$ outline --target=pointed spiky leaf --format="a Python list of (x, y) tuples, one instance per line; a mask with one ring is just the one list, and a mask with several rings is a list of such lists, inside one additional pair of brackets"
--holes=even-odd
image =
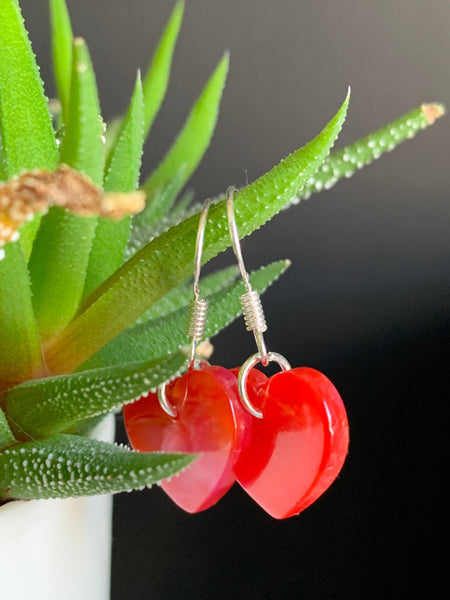
[(156, 115), (164, 98), (169, 80), (173, 55), (183, 16), (184, 8), (184, 1), (177, 2), (157, 47), (150, 66), (144, 78), (143, 87), (145, 106), (144, 129), (146, 138)]
[[(164, 99), (168, 85), (172, 62), (173, 54), (178, 36), (182, 20), (184, 8), (184, 1), (178, 1), (168, 22), (165, 30), (162, 35), (150, 65), (145, 75), (143, 82), (143, 90), (145, 106), (144, 119), (144, 139), (147, 137), (155, 118)], [(106, 156), (109, 156), (111, 148), (114, 144), (123, 120), (119, 117), (109, 123), (106, 133)]]
[[(190, 304), (193, 294), (191, 280), (184, 282), (170, 291), (139, 318), (136, 323), (141, 323), (158, 318), (166, 314), (173, 312), (179, 308)], [(238, 274), (238, 267), (233, 265), (204, 277), (200, 281), (199, 286), (202, 296), (209, 296), (223, 289), (234, 281)]]
[[(97, 221), (95, 217), (86, 218), (75, 215), (59, 207), (52, 207), (49, 212), (43, 219), (34, 243), (29, 263), (33, 294), (33, 303), (42, 339), (50, 338), (70, 321), (78, 308), (83, 289), (88, 260)], [(95, 78), (87, 47), (82, 39), (76, 38), (73, 45), (73, 60), (70, 93), (69, 119), (66, 124), (64, 137), (61, 146), (61, 161), (89, 176), (94, 184), (101, 185), (103, 173), (102, 125)]]
[(179, 352), (169, 356), (149, 361), (141, 361), (87, 371), (82, 373), (59, 376), (30, 381), (10, 389), (1, 399), (18, 439), (38, 439), (51, 436), (66, 431), (86, 419), (110, 412), (117, 409), (167, 380), (180, 370), (186, 361), (186, 356)]
[[(188, 343), (186, 332), (186, 326), (188, 319), (189, 307), (185, 306), (170, 313), (142, 324), (136, 325), (121, 334), (85, 363), (82, 368), (94, 368), (107, 365), (119, 365), (124, 359), (132, 361), (141, 358), (151, 359), (159, 355), (175, 351), (181, 346)], [(208, 317), (204, 335), (205, 339), (214, 336), (227, 326), (238, 317), (242, 310), (239, 298), (245, 291), (243, 283), (239, 281), (228, 285), (219, 291), (207, 297), (209, 301)], [(250, 275), (253, 288), (261, 293), (283, 273), (289, 265), (289, 261), (276, 261)]]
[[(53, 373), (69, 372), (73, 370), (132, 323), (158, 300), (192, 273), (195, 242), (200, 216), (194, 216), (168, 231), (140, 250), (91, 295), (92, 304), (75, 320), (70, 324), (60, 336), (47, 346), (46, 355)], [(281, 162), (268, 173), (236, 194), (234, 203), (237, 227), (242, 238), (246, 236), (269, 220), (293, 198), (317, 169), (327, 155), (341, 128), (346, 114), (349, 99), (348, 96), (336, 115), (316, 138)], [(231, 245), (225, 200), (210, 207), (204, 242), (203, 264)]]
[(146, 453), (133, 452), (127, 448), (80, 436), (61, 434), (45, 440), (26, 442), (0, 452), (0, 498), (32, 499), (65, 498), (129, 491), (149, 486), (173, 475), (186, 467), (195, 459), (195, 455)]
[(88, 49), (85, 42), (82, 38), (75, 38), (73, 45), (72, 76), (70, 86), (69, 115), (61, 145), (60, 156), (60, 161), (89, 176), (94, 184), (101, 186), (103, 182), (103, 123), (101, 119), (99, 102), (95, 76)]
[(73, 34), (68, 11), (65, 0), (50, 0), (50, 10), (52, 33), (52, 49), (54, 73), (58, 91), (59, 99), (61, 106), (62, 122), (66, 123), (68, 119), (72, 63), (72, 54)]
[[(153, 202), (155, 191), (164, 186), (175, 177), (180, 168), (184, 165), (184, 174), (179, 183), (180, 190), (198, 165), (210, 142), (216, 123), (223, 89), (228, 70), (229, 60), (227, 53), (219, 63), (192, 109), (188, 118), (176, 140), (160, 164), (144, 184), (143, 189), (148, 193), (148, 203)], [(136, 222), (141, 221), (137, 215)]]
[(0, 262), (0, 387), (5, 387), (22, 381), (38, 374), (41, 363), (41, 349), (37, 326), (33, 312), (30, 285), (27, 267), (23, 253), (18, 242), (6, 244), (4, 248), (0, 250), (5, 256)]
[(13, 435), (5, 415), (0, 407), (0, 450), (12, 444), (16, 441)]
[(308, 199), (312, 194), (332, 187), (343, 178), (349, 178), (356, 172), (380, 157), (385, 153), (391, 151), (400, 143), (415, 136), (417, 132), (426, 128), (434, 123), (436, 119), (445, 114), (445, 106), (438, 104), (424, 104), (417, 108), (361, 139), (333, 153), (327, 157), (316, 173), (310, 178), (298, 196), (292, 200), (292, 204), (297, 204), (303, 199)]
[(57, 153), (55, 137), (42, 83), (17, 0), (0, 0), (0, 127), (7, 174), (9, 178), (21, 171), (37, 168), (55, 169), (57, 161)]
[[(144, 137), (143, 127), (144, 109), (141, 79), (138, 74), (129, 109), (111, 151), (105, 171), (104, 189), (108, 192), (130, 192), (135, 190), (138, 185)], [(89, 257), (83, 294), (84, 298), (95, 289), (121, 265), (130, 234), (131, 218), (125, 217), (119, 221), (99, 217)]]

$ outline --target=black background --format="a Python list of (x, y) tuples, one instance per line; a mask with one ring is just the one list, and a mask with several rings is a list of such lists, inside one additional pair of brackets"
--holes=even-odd
[[(293, 365), (310, 365), (326, 373), (339, 389), (347, 407), (351, 430), (351, 450), (340, 477), (325, 495), (298, 517), (281, 522), (272, 520), (236, 486), (213, 508), (199, 515), (184, 515), (158, 489), (118, 496), (115, 501), (112, 583), (112, 600), (206, 598), (225, 599), (331, 599), (408, 597), (422, 586), (426, 597), (445, 597), (444, 556), (441, 547), (445, 523), (444, 496), (448, 388), (449, 294), (449, 122), (447, 117), (366, 170), (282, 214), (243, 243), (248, 269), (288, 256), (294, 261), (290, 270), (264, 297), (270, 348), (284, 354)], [(147, 143), (143, 172), (146, 176), (167, 148), (224, 49), (231, 50), (231, 69), (213, 144), (191, 182), (199, 199), (220, 193), (231, 183), (242, 187), (317, 134), (342, 102), (348, 84), (352, 85), (351, 108), (337, 147), (369, 132), (425, 101), (449, 102), (450, 6), (447, 0), (303, 0), (244, 0), (212, 1), (188, 0), (167, 100)], [(122, 110), (129, 99), (137, 67), (144, 68), (173, 5), (165, 0), (68, 0), (76, 34), (86, 37), (96, 67), (104, 115), (107, 119)], [(45, 0), (21, 2), (50, 95), (53, 89), (49, 57), (47, 6)], [(216, 364), (239, 366), (255, 349), (240, 320), (214, 340)], [(228, 253), (210, 265), (215, 268), (232, 262)], [(124, 435), (119, 421), (119, 440)]]

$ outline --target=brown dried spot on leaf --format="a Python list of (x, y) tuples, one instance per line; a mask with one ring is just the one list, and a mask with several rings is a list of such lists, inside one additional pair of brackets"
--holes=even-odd
[(15, 241), (19, 236), (17, 229), (26, 221), (32, 219), (35, 213), (44, 213), (53, 205), (63, 207), (78, 215), (87, 217), (94, 216), (102, 216), (117, 220), (127, 215), (138, 213), (144, 208), (145, 194), (141, 191), (129, 193), (105, 193), (91, 182), (88, 177), (64, 165), (60, 165), (56, 171), (52, 172), (41, 170), (26, 172), (8, 182), (0, 184), (0, 248), (8, 241)]
[(435, 103), (431, 104), (422, 104), (421, 107), (422, 111), (425, 115), (427, 119), (429, 125), (432, 125), (435, 121), (435, 120), (439, 118), (445, 114), (445, 108), (442, 104)]

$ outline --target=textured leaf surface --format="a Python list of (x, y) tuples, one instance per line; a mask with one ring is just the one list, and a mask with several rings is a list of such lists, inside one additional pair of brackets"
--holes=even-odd
[[(189, 304), (193, 296), (193, 284), (190, 280), (174, 288), (156, 303), (137, 320), (137, 324), (158, 318)], [(209, 296), (223, 289), (234, 281), (238, 274), (238, 267), (233, 265), (204, 277), (200, 281), (199, 286), (202, 296)]]
[[(161, 317), (133, 327), (124, 332), (111, 342), (85, 363), (82, 368), (93, 368), (108, 365), (118, 365), (125, 360), (151, 359), (166, 353), (177, 351), (180, 346), (188, 343), (186, 328), (189, 311), (189, 307), (185, 306)], [(202, 295), (207, 297), (209, 301), (208, 317), (205, 332), (205, 339), (214, 336), (232, 322), (241, 312), (241, 305), (238, 297), (245, 292), (244, 284), (240, 281), (228, 285), (219, 291), (209, 296), (202, 291)], [(283, 273), (289, 265), (289, 261), (278, 261), (260, 269), (251, 275), (251, 281), (254, 288), (261, 293)]]
[(103, 145), (102, 138), (104, 126), (101, 119), (99, 102), (95, 76), (87, 47), (83, 38), (76, 38), (73, 43), (72, 75), (70, 84), (69, 117), (61, 144), (60, 161), (89, 176), (95, 185), (101, 186), (103, 182)]
[(180, 370), (186, 361), (186, 356), (180, 352), (170, 356), (150, 361), (142, 361), (88, 371), (77, 374), (65, 375), (30, 381), (9, 390), (2, 401), (16, 434), (19, 439), (48, 437), (67, 430), (83, 420), (119, 409), (123, 404), (132, 400), (169, 379)]
[(5, 415), (0, 407), (0, 450), (10, 445), (15, 442), (15, 439), (10, 428)]
[[(104, 190), (108, 192), (130, 192), (135, 190), (138, 185), (144, 138), (143, 124), (144, 110), (142, 87), (140, 76), (138, 75), (129, 109), (109, 155), (105, 171)], [(99, 218), (89, 258), (83, 295), (86, 296), (94, 290), (122, 264), (124, 252), (127, 245), (130, 233), (131, 217), (125, 217), (119, 221), (115, 221), (105, 218)]]
[(340, 179), (350, 177), (356, 172), (380, 157), (385, 153), (391, 151), (400, 143), (415, 136), (417, 132), (430, 126), (438, 118), (445, 113), (445, 108), (439, 104), (424, 104), (383, 127), (336, 152), (327, 157), (316, 173), (309, 179), (299, 196), (293, 199), (292, 204), (297, 204), (303, 199), (308, 199), (313, 193), (333, 187)]
[[(193, 257), (199, 219), (197, 215), (182, 222), (151, 242), (139, 251), (102, 285), (91, 297), (92, 303), (78, 318), (71, 323), (59, 337), (47, 346), (46, 356), (53, 373), (70, 372), (126, 328), (171, 289), (187, 278), (193, 271)], [(291, 200), (318, 168), (328, 153), (340, 130), (346, 114), (349, 99), (348, 96), (336, 115), (316, 138), (281, 162), (268, 173), (236, 194), (234, 202), (236, 221), (241, 237), (246, 236), (269, 220)], [(229, 234), (225, 200), (210, 207), (208, 222), (205, 233), (203, 259), (204, 263), (231, 245)]]
[[(42, 339), (48, 339), (67, 324), (76, 312), (82, 295), (89, 255), (97, 221), (94, 217), (86, 218), (75, 215), (59, 207), (52, 207), (49, 212), (42, 220), (32, 251), (29, 264), (32, 283), (34, 308)], [(95, 77), (87, 48), (83, 40), (76, 38), (73, 47), (73, 61), (70, 94), (69, 120), (66, 124), (64, 137), (61, 146), (61, 161), (89, 176), (95, 184), (101, 185), (103, 176), (103, 150), (101, 137), (102, 127)]]
[(0, 0), (0, 124), (4, 156), (6, 160), (7, 172), (9, 178), (23, 170), (38, 168), (55, 169), (57, 161), (57, 153), (55, 137), (41, 79), (24, 25), (17, 0)]
[(27, 266), (20, 245), (16, 242), (6, 244), (4, 249), (5, 257), (0, 262), (0, 387), (23, 381), (38, 371), (41, 363), (41, 346), (32, 306), (32, 301)]
[(61, 434), (42, 441), (32, 441), (19, 444), (0, 453), (0, 497), (7, 498), (32, 499), (63, 498), (129, 491), (151, 485), (171, 476), (188, 465), (195, 459), (195, 455), (143, 453), (133, 452), (126, 448), (79, 436)]
[(68, 114), (72, 65), (72, 49), (73, 37), (70, 19), (65, 0), (50, 0), (50, 9), (52, 32), (52, 48), (54, 72), (62, 113), (62, 119), (64, 123), (68, 121)]
[(7, 166), (5, 156), (3, 150), (2, 138), (1, 133), (1, 129), (0, 132), (0, 181), (6, 181), (8, 177), (7, 176)]
[(163, 184), (152, 192), (151, 201), (146, 203), (144, 210), (133, 218), (133, 233), (135, 237), (139, 229), (158, 226), (162, 219), (168, 214), (176, 199), (178, 193), (185, 181), (186, 164), (183, 164), (173, 178), (165, 184)]
[(181, 212), (172, 211), (170, 214), (162, 217), (160, 221), (154, 223), (133, 225), (129, 241), (125, 253), (125, 258), (128, 259), (151, 241), (188, 218), (201, 212), (201, 205), (196, 205)]
[(179, 135), (165, 157), (157, 168), (144, 184), (143, 189), (148, 193), (148, 202), (152, 202), (155, 190), (165, 185), (174, 178), (184, 164), (184, 174), (179, 183), (179, 190), (189, 178), (201, 160), (210, 142), (214, 130), (218, 115), (220, 101), (229, 65), (229, 58), (226, 54), (219, 63), (192, 109), (188, 118)]

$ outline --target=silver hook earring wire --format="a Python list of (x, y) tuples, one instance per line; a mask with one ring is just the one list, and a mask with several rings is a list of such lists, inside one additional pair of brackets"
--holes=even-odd
[(233, 196), (236, 189), (233, 185), (227, 189), (227, 209), (229, 229), (234, 251), (245, 287), (247, 291), (240, 298), (247, 330), (253, 331), (258, 350), (258, 352), (247, 359), (241, 367), (238, 377), (238, 388), (242, 404), (250, 414), (259, 419), (263, 418), (263, 413), (252, 405), (247, 392), (247, 379), (251, 369), (260, 363), (265, 367), (271, 362), (276, 362), (284, 372), (292, 369), (289, 363), (282, 355), (275, 352), (267, 352), (264, 340), (263, 333), (267, 328), (259, 293), (253, 289), (243, 260), (233, 205)]
[[(195, 249), (194, 272), (193, 297), (191, 301), (189, 317), (186, 332), (190, 340), (190, 351), (188, 361), (188, 370), (194, 369), (195, 364), (195, 357), (197, 345), (203, 338), (207, 315), (208, 305), (208, 301), (202, 298), (199, 289), (199, 283), (205, 230), (207, 218), (211, 201), (209, 198), (205, 203), (200, 218), (197, 233)], [(166, 384), (164, 383), (158, 387), (158, 398), (161, 406), (166, 413), (173, 418), (177, 418), (177, 410), (169, 403), (166, 393)]]
[(269, 359), (263, 335), (267, 328), (259, 293), (253, 289), (243, 259), (234, 211), (233, 200), (233, 196), (236, 189), (234, 186), (230, 186), (227, 191), (227, 209), (229, 229), (234, 251), (246, 290), (246, 293), (240, 297), (247, 330), (253, 331), (258, 350), (259, 358), (262, 365), (267, 366)]

